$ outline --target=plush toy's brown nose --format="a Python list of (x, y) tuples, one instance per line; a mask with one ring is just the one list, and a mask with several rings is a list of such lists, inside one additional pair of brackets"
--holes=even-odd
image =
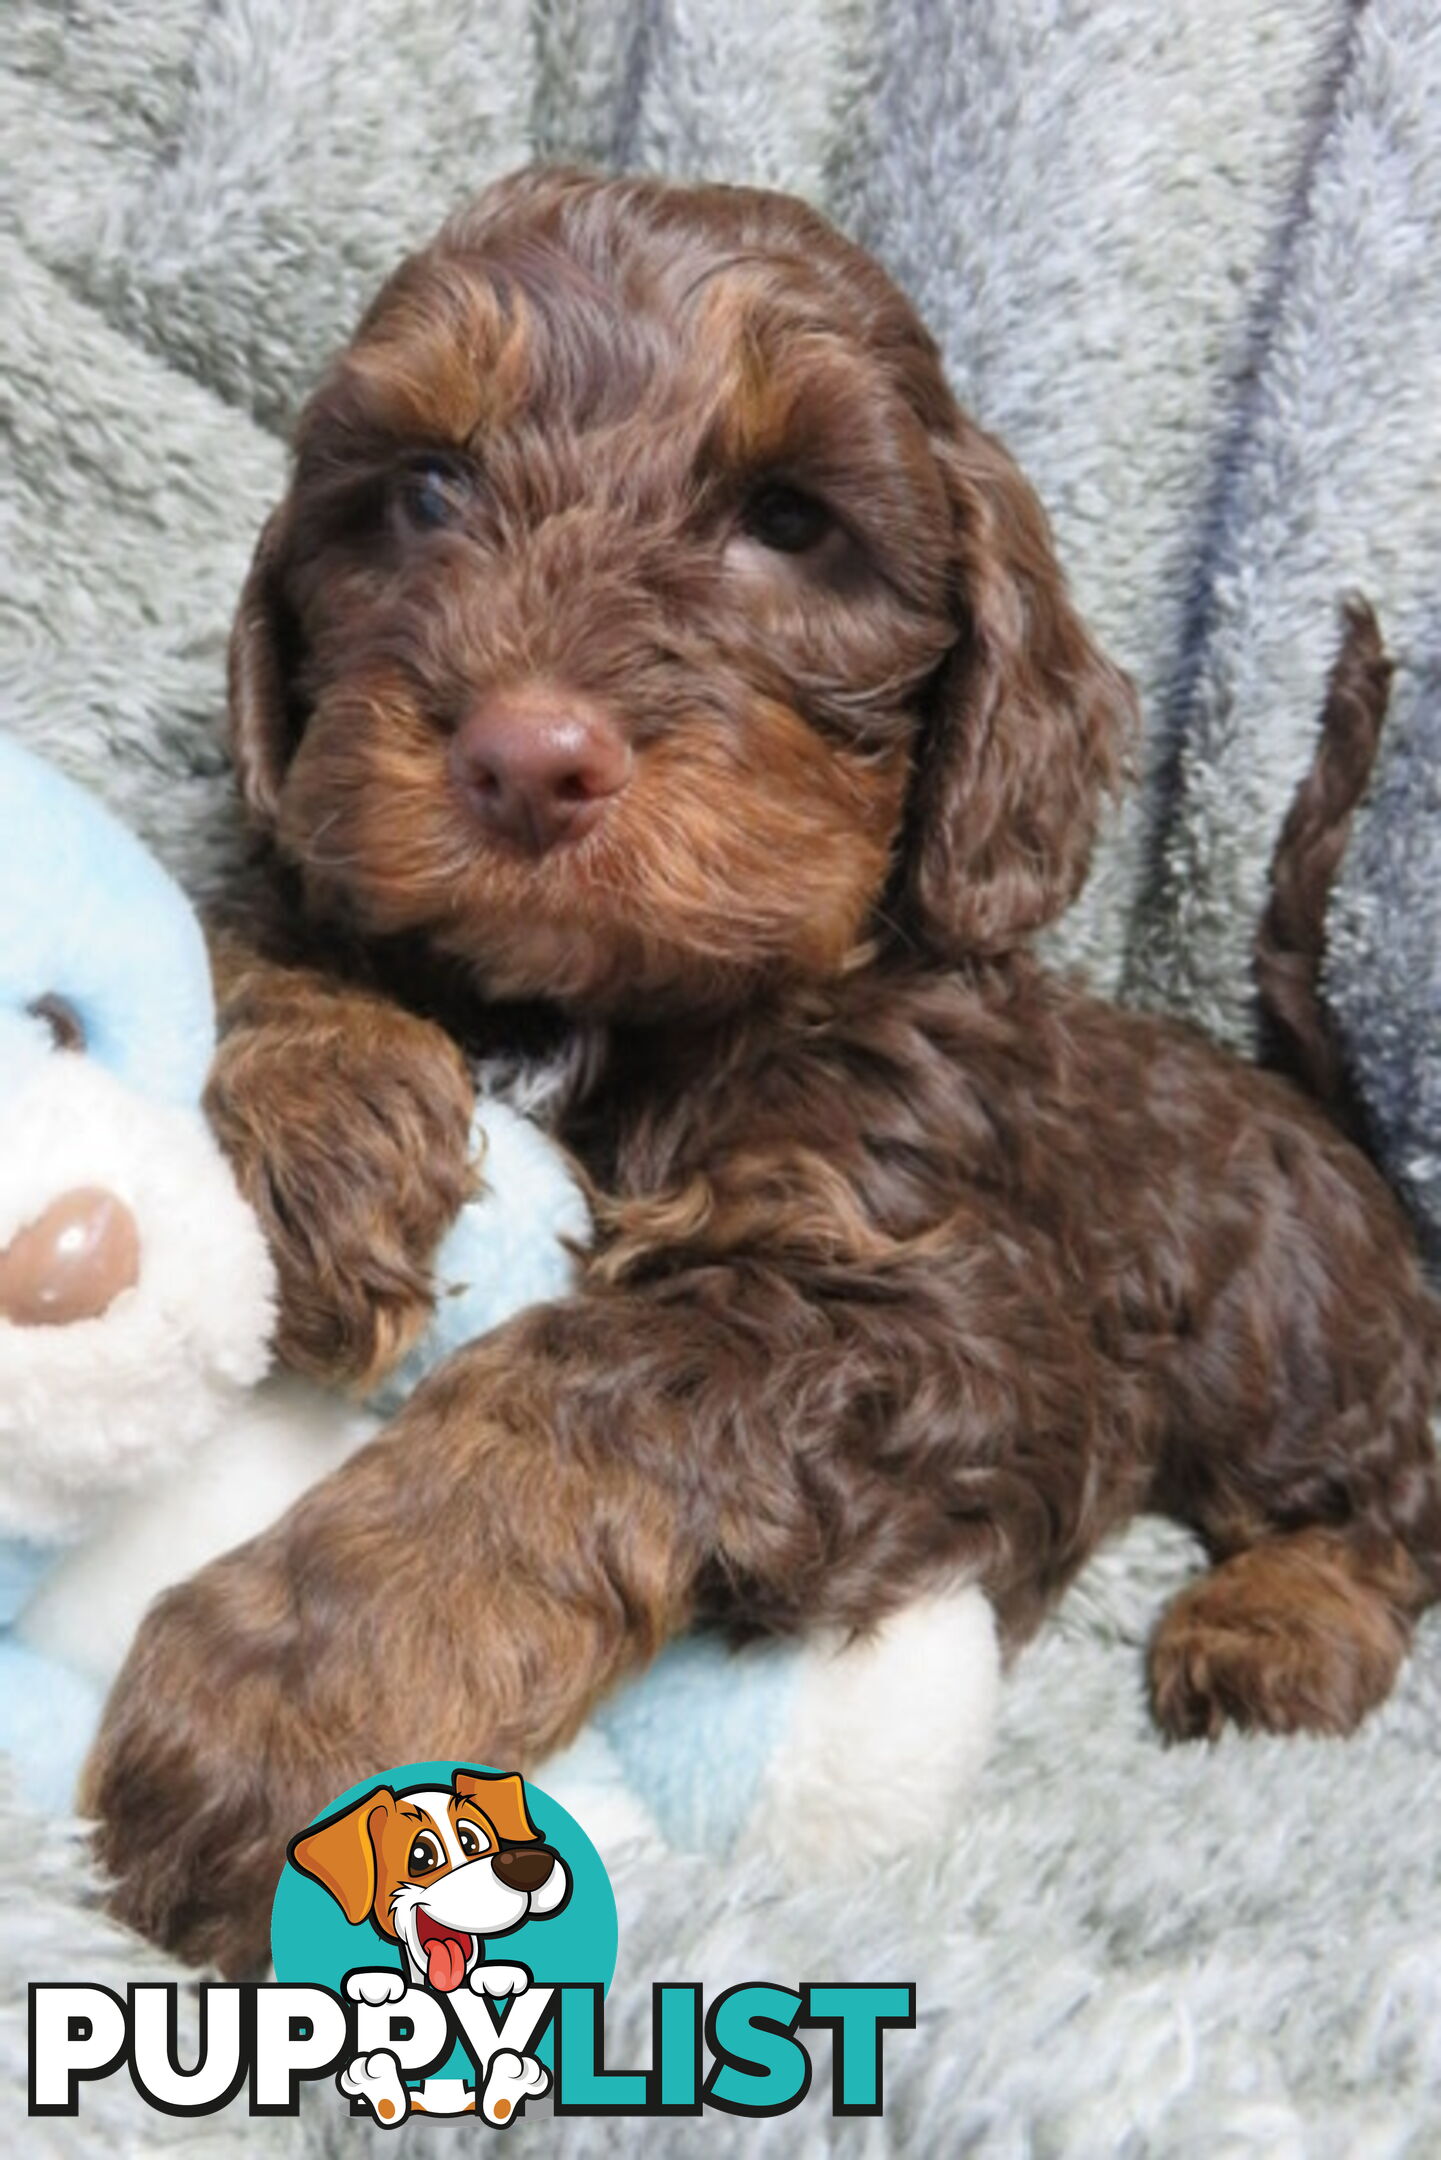
[(62, 1325), (102, 1316), (124, 1290), (133, 1286), (139, 1279), (139, 1236), (134, 1216), (124, 1202), (104, 1188), (84, 1187), (61, 1194), (39, 1217), (24, 1225), (0, 1252), (0, 1317), (20, 1326)]
[(492, 1870), (507, 1887), (525, 1893), (535, 1892), (549, 1879), (554, 1866), (554, 1855), (545, 1848), (506, 1848), (495, 1854), (491, 1861)]
[(450, 745), (450, 765), (453, 779), (486, 832), (538, 856), (591, 830), (611, 800), (627, 786), (632, 762), (630, 747), (617, 725), (603, 710), (585, 699), (538, 686), (489, 694), (468, 711)]

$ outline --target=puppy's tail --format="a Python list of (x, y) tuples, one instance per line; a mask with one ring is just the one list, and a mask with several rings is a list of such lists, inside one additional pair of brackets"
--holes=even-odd
[(1347, 1071), (1342, 1046), (1323, 1000), (1321, 982), (1327, 904), (1357, 807), (1372, 772), (1388, 705), (1393, 665), (1386, 653), (1375, 614), (1367, 602), (1353, 595), (1344, 605), (1342, 643), (1329, 680), (1315, 757), (1291, 804), (1271, 864), (1269, 902), (1257, 936), (1253, 965), (1260, 1006), (1262, 1062), (1287, 1074), (1313, 1096), (1346, 1131), (1359, 1138), (1363, 1130), (1362, 1106)]

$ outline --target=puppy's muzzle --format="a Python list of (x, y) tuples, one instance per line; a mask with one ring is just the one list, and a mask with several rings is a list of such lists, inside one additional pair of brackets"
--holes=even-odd
[(526, 1894), (534, 1893), (551, 1877), (555, 1863), (554, 1855), (545, 1848), (521, 1847), (500, 1850), (491, 1860), (492, 1871), (507, 1888)]
[(480, 827), (489, 835), (536, 857), (584, 836), (630, 781), (631, 748), (617, 725), (602, 708), (582, 697), (538, 687), (483, 696), (466, 714), (450, 745), (450, 769), (453, 781)]

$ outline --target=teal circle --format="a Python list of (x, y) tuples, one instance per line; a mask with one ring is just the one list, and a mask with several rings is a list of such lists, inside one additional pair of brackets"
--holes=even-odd
[[(608, 1991), (614, 1972), (618, 1941), (617, 1907), (605, 1867), (587, 1834), (566, 1809), (530, 1780), (525, 1780), (526, 1807), (543, 1841), (560, 1855), (572, 1879), (569, 1901), (556, 1915), (533, 1919), (507, 1934), (484, 1939), (488, 1960), (523, 1963), (541, 1984), (598, 1983)], [(401, 1947), (365, 1921), (352, 1926), (325, 1887), (286, 1861), (272, 1908), (271, 1947), (278, 1982), (321, 1985), (341, 1994), (346, 1973), (362, 1968), (405, 1970)], [(449, 1788), (456, 1769), (492, 1772), (494, 1768), (472, 1757), (399, 1766), (352, 1784), (310, 1820), (323, 1821), (382, 1786), (399, 1793), (420, 1785)], [(473, 2076), (469, 2057), (459, 2048), (435, 2076)], [(550, 2063), (551, 2032), (548, 2028), (534, 2052)]]

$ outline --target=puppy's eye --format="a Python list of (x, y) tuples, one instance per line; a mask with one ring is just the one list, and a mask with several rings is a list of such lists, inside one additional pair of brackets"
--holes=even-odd
[(462, 1851), (469, 1857), (478, 1857), (485, 1848), (478, 1833), (473, 1825), (463, 1820), (457, 1824), (457, 1838)]
[(834, 528), (835, 521), (826, 506), (814, 497), (788, 483), (772, 482), (759, 487), (748, 499), (741, 518), (744, 528), (751, 537), (773, 552), (791, 555), (805, 554), (820, 544)]
[(457, 524), (463, 516), (473, 490), (473, 477), (458, 460), (436, 456), (418, 458), (405, 468), (399, 479), (399, 500), (404, 517), (415, 527), (427, 530), (440, 529)]
[(87, 1040), (84, 1024), (77, 1010), (68, 1000), (56, 993), (45, 993), (27, 1007), (28, 1014), (46, 1024), (56, 1050), (72, 1052), (84, 1051)]
[(443, 1856), (436, 1839), (431, 1833), (420, 1833), (413, 1841), (408, 1858), (408, 1872), (413, 1876), (425, 1874), (433, 1871), (441, 1865)]

